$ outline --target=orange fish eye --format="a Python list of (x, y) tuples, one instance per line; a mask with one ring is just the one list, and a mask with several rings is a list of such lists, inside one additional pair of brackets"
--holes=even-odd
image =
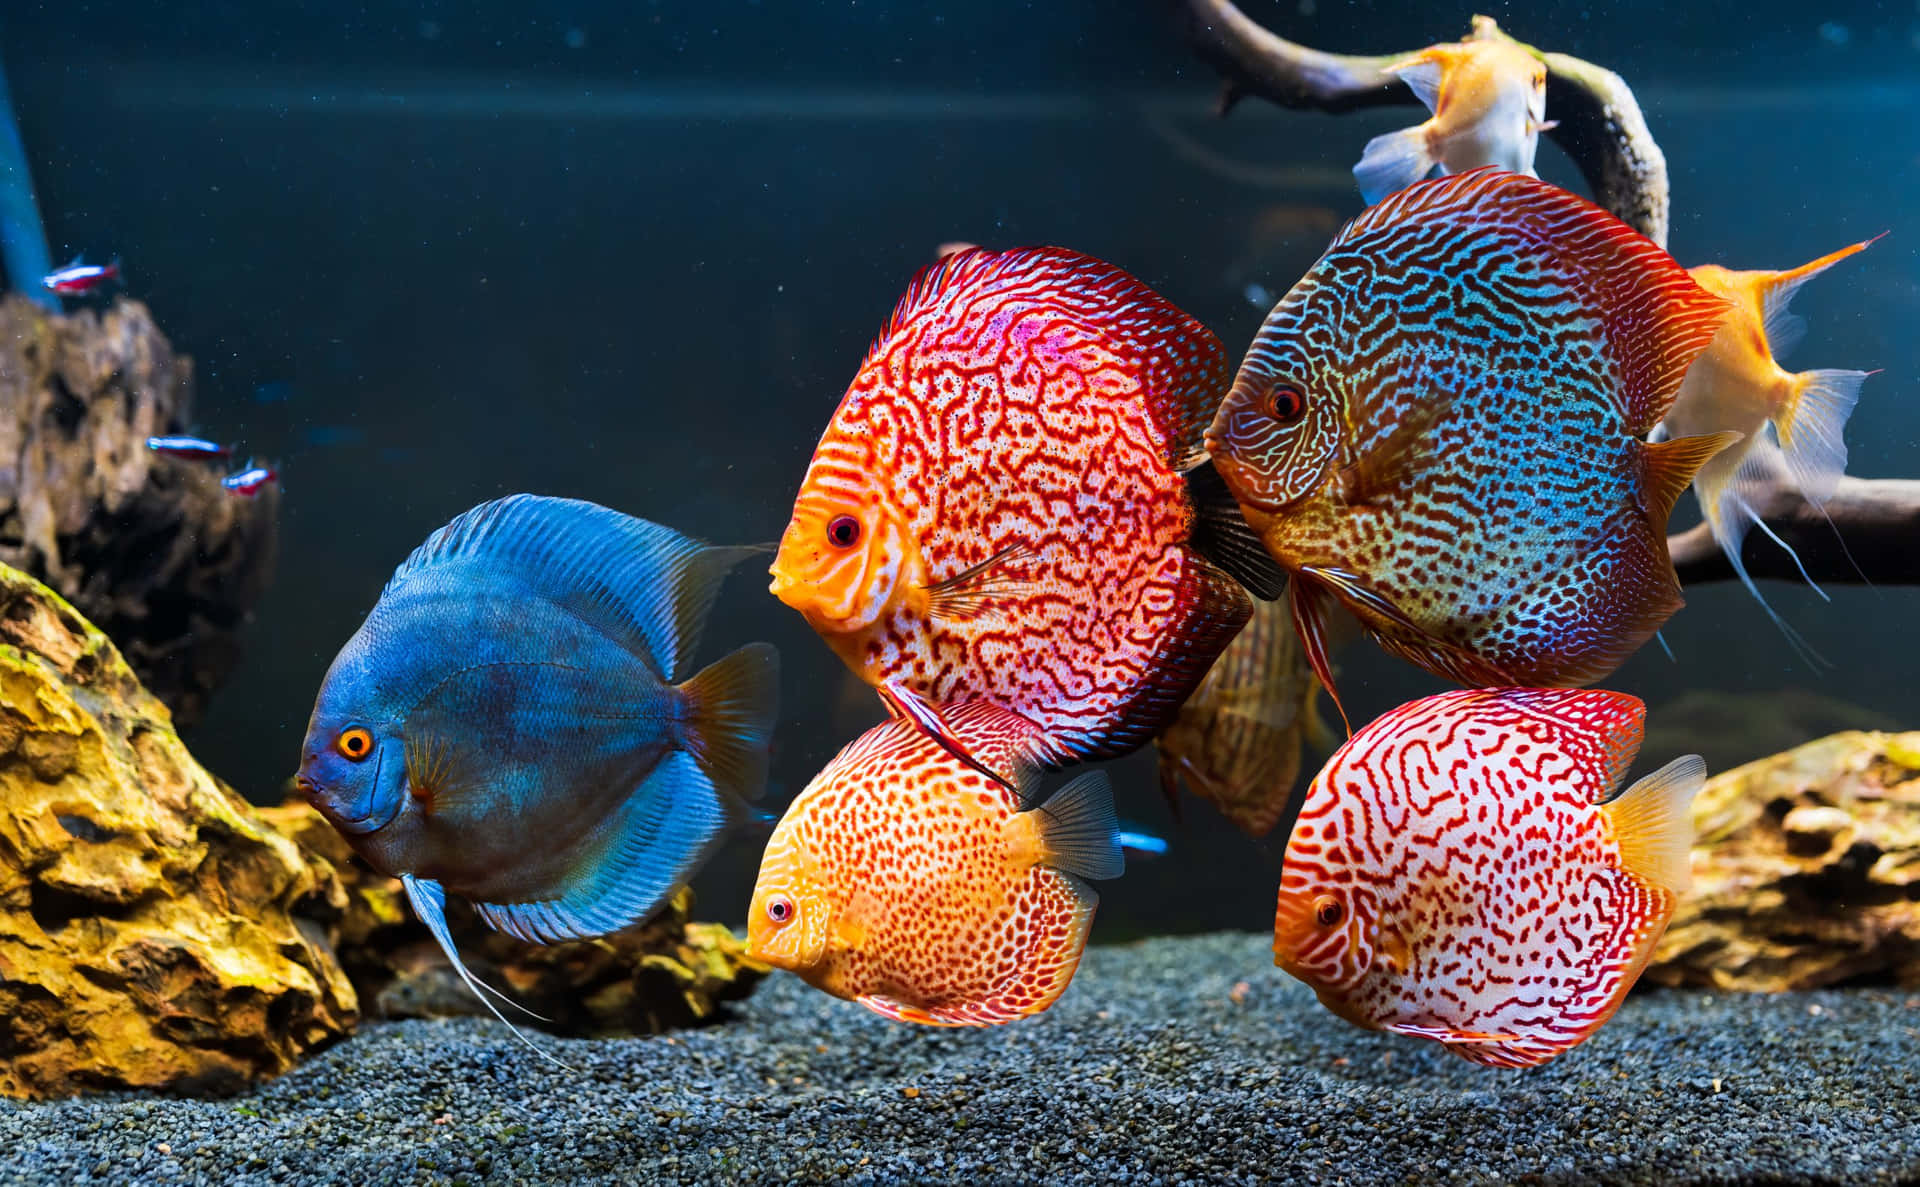
[(355, 727), (342, 732), (336, 740), (335, 749), (344, 757), (357, 762), (367, 757), (373, 749), (373, 737), (367, 729)]
[(1321, 926), (1331, 928), (1339, 925), (1345, 918), (1345, 904), (1338, 898), (1331, 895), (1317, 896), (1314, 902), (1314, 912), (1316, 920)]
[(766, 902), (765, 911), (769, 920), (776, 925), (783, 925), (791, 921), (796, 913), (791, 899), (783, 895), (775, 895)]
[(1290, 384), (1280, 384), (1268, 394), (1266, 411), (1277, 421), (1289, 425), (1298, 421), (1306, 412), (1306, 396), (1301, 389)]
[(830, 522), (827, 529), (827, 537), (830, 544), (840, 550), (852, 549), (859, 540), (861, 525), (857, 519), (850, 515), (840, 515)]

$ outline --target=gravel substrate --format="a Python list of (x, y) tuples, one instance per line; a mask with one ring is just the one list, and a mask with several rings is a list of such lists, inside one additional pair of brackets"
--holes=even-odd
[(1066, 997), (1046, 1016), (990, 1031), (938, 1031), (895, 1024), (777, 976), (727, 1025), (653, 1040), (536, 1041), (573, 1067), (565, 1072), (540, 1061), (491, 1021), (380, 1024), (241, 1099), (202, 1101), (129, 1096), (28, 1105), (0, 1103), (0, 1163), (8, 1182), (416, 1183), (778, 1179), (1101, 1182), (1300, 1180), (1330, 1182), (1882, 1182), (1920, 1179), (1920, 998), (1876, 990), (1752, 997), (1662, 991), (1635, 996), (1596, 1039), (1545, 1068), (1520, 1072), (1480, 1069), (1427, 1044), (1357, 1031), (1324, 1012), (1306, 989), (1273, 968), (1264, 936), (1214, 935), (1092, 950)]

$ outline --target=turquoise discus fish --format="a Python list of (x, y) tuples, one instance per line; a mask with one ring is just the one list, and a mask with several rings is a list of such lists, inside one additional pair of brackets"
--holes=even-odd
[(333, 661), (316, 700), (296, 780), (306, 797), (374, 868), (401, 879), (413, 906), (467, 984), (486, 1000), (454, 948), (443, 914), (448, 890), (470, 899), (489, 926), (522, 939), (544, 943), (603, 935), (641, 921), (693, 873), (762, 790), (777, 695), (777, 654), (768, 643), (749, 644), (681, 682), (721, 579), (751, 548), (711, 548), (663, 527), (586, 502), (518, 494), (473, 508), (436, 532), (396, 570), (366, 621)]
[(1610, 673), (1683, 604), (1664, 536), (1670, 509), (1701, 464), (1740, 435), (1726, 432), (1647, 445), (1690, 363), (1708, 345), (1727, 310), (1663, 251), (1600, 209), (1548, 183), (1490, 168), (1415, 184), (1360, 215), (1267, 317), (1205, 439), (1210, 456), (1274, 559), (1293, 573), (1289, 605), (1317, 676), (1339, 704), (1326, 656), (1325, 627), (1335, 599), (1387, 650), (1445, 678), (1472, 685), (1579, 686)]

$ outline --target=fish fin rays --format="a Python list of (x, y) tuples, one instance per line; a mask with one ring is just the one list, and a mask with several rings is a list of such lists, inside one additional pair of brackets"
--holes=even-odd
[(1636, 782), (1619, 796), (1601, 805), (1614, 827), (1623, 867), (1638, 877), (1678, 896), (1690, 889), (1690, 854), (1694, 836), (1690, 804), (1707, 779), (1705, 761), (1698, 755), (1686, 755)]
[(770, 744), (778, 712), (779, 656), (772, 644), (756, 642), (737, 649), (678, 686), (687, 699), (689, 713), (685, 733), (685, 742), (716, 787), (741, 801), (757, 801), (765, 786)]
[(738, 809), (720, 793), (694, 756), (684, 751), (670, 751), (596, 833), (598, 843), (577, 858), (570, 873), (542, 899), (511, 903), (475, 903), (476, 909), (491, 926), (514, 937), (541, 944), (602, 936), (639, 923), (650, 915), (697, 870), (736, 820)]
[(402, 885), (415, 914), (427, 928), (461, 980), (500, 1022), (508, 1026), (517, 1039), (543, 1059), (561, 1068), (571, 1070), (566, 1064), (541, 1049), (505, 1017), (489, 998), (489, 994), (539, 1020), (546, 1020), (480, 980), (467, 968), (453, 941), (445, 919), (445, 893), (439, 883), (407, 874), (401, 876)]
[(897, 681), (888, 681), (875, 689), (892, 714), (910, 722), (954, 758), (973, 770), (1011, 790), (1018, 791), (1017, 778), (998, 772), (975, 756), (943, 719), (939, 707)]
[[(1515, 683), (1506, 673), (1468, 650), (1434, 638), (1405, 615), (1396, 605), (1367, 586), (1358, 575), (1330, 567), (1303, 566), (1299, 573), (1322, 584), (1360, 619), (1368, 634), (1386, 651), (1465, 686), (1492, 686)], [(1316, 665), (1315, 673), (1325, 682)]]
[(1097, 771), (1083, 774), (1058, 790), (1036, 809), (1044, 865), (1091, 881), (1119, 877), (1124, 871), (1124, 860), (1110, 782), (1105, 772)]
[(1768, 602), (1749, 573), (1742, 556), (1745, 534), (1750, 527), (1757, 527), (1786, 552), (1810, 587), (1824, 599), (1831, 600), (1812, 580), (1794, 549), (1765, 523), (1756, 505), (1761, 493), (1773, 483), (1776, 469), (1782, 465), (1778, 450), (1764, 438), (1749, 449), (1730, 473), (1722, 466), (1704, 468), (1695, 479), (1695, 491), (1711, 533), (1739, 579), (1803, 662), (1816, 669), (1831, 666)]
[(1004, 598), (1020, 598), (1033, 590), (1033, 584), (1011, 573), (1025, 563), (1039, 561), (1039, 554), (1031, 545), (1023, 541), (1008, 546), (987, 559), (945, 579), (922, 587), (929, 600), (929, 609), (934, 617), (956, 621), (965, 621), (992, 612), (994, 601)]
[(1353, 733), (1351, 722), (1334, 682), (1327, 642), (1328, 634), (1327, 616), (1330, 609), (1331, 595), (1316, 581), (1305, 575), (1293, 577), (1289, 592), (1290, 608), (1294, 626), (1315, 676), (1333, 704), (1347, 736), (1351, 737)]
[(1287, 572), (1270, 556), (1259, 535), (1248, 523), (1236, 499), (1209, 459), (1185, 474), (1196, 513), (1190, 543), (1194, 549), (1233, 578), (1252, 595), (1264, 601), (1275, 601), (1286, 590)]
[(431, 569), (468, 563), (513, 571), (541, 594), (648, 658), (664, 679), (677, 682), (686, 657), (695, 647), (723, 577), (755, 549), (710, 547), (663, 526), (581, 500), (518, 494), (475, 506), (436, 531), (396, 569), (382, 596)]
[(1437, 164), (1429, 146), (1428, 126), (1423, 124), (1372, 137), (1364, 147), (1363, 155), (1351, 170), (1364, 201), (1371, 205), (1426, 178)]
[(1445, 62), (1439, 56), (1423, 52), (1389, 66), (1385, 70), (1401, 79), (1431, 114), (1437, 112)]
[(1694, 480), (1701, 468), (1716, 455), (1743, 439), (1743, 433), (1729, 431), (1712, 434), (1675, 438), (1642, 446), (1645, 465), (1644, 493), (1652, 529), (1664, 534), (1667, 522), (1680, 496)]
[(1862, 384), (1873, 372), (1828, 369), (1803, 372), (1793, 376), (1791, 396), (1773, 422), (1785, 465), (1802, 494), (1814, 505), (1823, 505), (1832, 495), (1845, 470), (1847, 454), (1842, 431), (1857, 402)]
[(1788, 306), (1801, 285), (1843, 260), (1865, 249), (1887, 233), (1853, 244), (1793, 269), (1773, 273), (1759, 283), (1763, 329), (1769, 350), (1775, 359), (1783, 357), (1797, 345), (1806, 332), (1805, 320), (1789, 312)]
[(1525, 1036), (1511, 1033), (1499, 1033), (1464, 1031), (1443, 1027), (1401, 1023), (1391, 1023), (1381, 1026), (1382, 1031), (1409, 1037), (1425, 1039), (1449, 1045), (1468, 1045), (1503, 1044), (1523, 1041)]

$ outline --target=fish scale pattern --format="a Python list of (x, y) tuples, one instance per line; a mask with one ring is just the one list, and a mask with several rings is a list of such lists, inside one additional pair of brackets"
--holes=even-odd
[(927, 588), (1002, 556), (969, 599), (942, 610), (924, 597), (896, 596), (883, 616), (850, 632), (822, 629), (851, 666), (875, 686), (893, 680), (937, 705), (979, 698), (1019, 712), (1041, 727), (1038, 758), (1055, 765), (1125, 753), (1165, 725), (1251, 611), (1243, 590), (1187, 546), (1195, 517), (1180, 469), (1199, 460), (1197, 448), (1229, 377), (1224, 353), (1212, 334), (1130, 275), (1092, 258), (1055, 248), (960, 252), (921, 273), (876, 341), (817, 448), (795, 509), (796, 525), (828, 523), (840, 507), (876, 509), (871, 544), (819, 579), (815, 589)]
[[(1685, 367), (1708, 344), (1725, 310), (1662, 251), (1598, 209), (1547, 183), (1483, 169), (1414, 186), (1357, 218), (1277, 307), (1258, 334), (1208, 439), (1209, 450), (1276, 560), (1291, 569), (1325, 569), (1330, 587), (1389, 649), (1448, 678), (1483, 684), (1579, 685), (1610, 672), (1682, 604), (1664, 542), (1672, 485), (1657, 481), (1644, 437), (1670, 404)], [(1270, 414), (1270, 393), (1285, 384), (1305, 394), (1306, 414), (1290, 425)]]
[[(1507, 689), (1461, 691), (1416, 701), (1379, 719), (1358, 733), (1310, 785), (1287, 852), (1276, 918), (1276, 951), (1341, 1014), (1366, 1026), (1437, 1027), (1511, 1037), (1501, 1042), (1448, 1044), (1460, 1056), (1494, 1066), (1531, 1066), (1574, 1046), (1611, 1017), (1671, 916), (1675, 896), (1624, 869), (1612, 823), (1597, 807), (1631, 762), (1640, 740), (1644, 708), (1635, 697), (1600, 691)], [(1302, 917), (1320, 896), (1337, 895), (1351, 912), (1343, 928), (1316, 928)], [(1304, 936), (1288, 958), (1282, 936)]]
[[(841, 752), (791, 805), (761, 859), (761, 884), (786, 884), (788, 870), (805, 868), (805, 883), (819, 893), (797, 906), (804, 917), (789, 926), (832, 928), (826, 959), (796, 971), (816, 985), (896, 1019), (934, 1025), (995, 1025), (1044, 1010), (1066, 989), (1083, 950), (1097, 897), (1084, 882), (1033, 862), (1034, 854), (1009, 843), (1009, 821), (1023, 809), (1016, 794), (958, 761), (904, 720), (877, 726)], [(1033, 729), (1023, 718), (977, 701), (954, 711), (951, 722), (961, 740), (986, 761), (1014, 765)]]

